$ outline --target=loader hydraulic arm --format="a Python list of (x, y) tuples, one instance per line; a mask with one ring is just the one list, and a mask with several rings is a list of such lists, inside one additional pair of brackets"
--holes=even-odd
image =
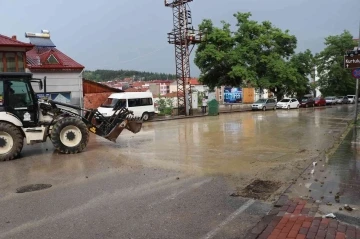
[[(85, 109), (80, 107), (65, 103), (48, 100), (48, 102), (51, 106), (52, 112), (59, 117), (64, 117), (71, 116), (80, 118), (87, 126), (88, 130), (93, 133), (109, 140), (115, 142), (117, 138), (120, 134), (125, 128), (133, 133), (137, 133), (141, 130), (142, 126), (142, 119), (139, 117), (134, 117), (133, 112), (124, 107), (118, 106), (114, 107), (114, 112), (112, 116), (108, 118), (103, 116), (97, 109)], [(62, 106), (68, 108), (80, 111), (85, 112), (84, 116), (64, 108), (59, 107), (57, 106)]]

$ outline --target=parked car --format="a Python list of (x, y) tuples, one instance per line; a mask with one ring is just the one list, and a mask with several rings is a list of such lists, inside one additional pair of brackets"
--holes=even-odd
[(299, 108), (300, 103), (299, 102), (296, 98), (285, 98), (283, 99), (276, 104), (276, 108), (283, 109), (289, 109), (287, 110), (294, 108)]
[(315, 103), (315, 106), (326, 106), (326, 100), (325, 99), (321, 97), (318, 97), (314, 99)]
[(253, 104), (252, 105), (252, 110), (261, 110), (266, 111), (268, 109), (276, 109), (276, 100), (274, 99), (260, 99)]
[(338, 98), (337, 96), (336, 103), (339, 104), (348, 104), (349, 102), (349, 100), (347, 96), (339, 96)]
[(356, 103), (355, 102), (356, 95), (347, 95), (349, 103), (352, 104)]
[(300, 107), (306, 107), (304, 108), (313, 107), (315, 106), (315, 102), (314, 98), (310, 97), (305, 97), (301, 99), (300, 103)]
[(327, 96), (329, 97), (325, 97), (326, 103), (326, 104), (331, 105), (335, 105), (337, 102), (337, 98), (334, 96)]

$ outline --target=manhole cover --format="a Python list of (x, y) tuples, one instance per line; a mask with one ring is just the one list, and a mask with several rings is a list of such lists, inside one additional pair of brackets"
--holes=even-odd
[(32, 185), (27, 185), (19, 188), (17, 189), (16, 190), (17, 193), (23, 193), (37, 191), (46, 189), (52, 187), (52, 185), (50, 184), (30, 184)]
[(273, 193), (279, 189), (281, 185), (279, 182), (265, 181), (257, 179), (247, 186), (242, 190), (239, 192), (232, 194), (232, 196), (239, 196), (257, 199), (258, 200), (265, 200), (269, 198)]

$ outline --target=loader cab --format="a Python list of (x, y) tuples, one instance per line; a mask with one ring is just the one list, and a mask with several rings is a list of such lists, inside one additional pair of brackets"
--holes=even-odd
[(14, 115), (23, 123), (23, 127), (33, 127), (37, 126), (38, 122), (38, 101), (32, 87), (31, 82), (37, 82), (42, 89), (42, 81), (33, 79), (31, 73), (0, 73), (0, 112), (5, 112), (10, 113)]

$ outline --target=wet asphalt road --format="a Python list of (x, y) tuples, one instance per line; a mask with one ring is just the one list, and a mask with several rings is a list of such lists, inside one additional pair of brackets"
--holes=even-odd
[[(51, 143), (24, 147), (21, 159), (0, 163), (0, 238), (242, 238), (245, 234), (271, 207), (271, 197), (266, 203), (246, 198), (229, 196), (234, 190), (243, 188), (255, 178), (280, 182), (280, 187), (273, 198), (289, 185), (290, 181), (296, 178), (314, 157), (332, 145), (335, 139), (343, 132), (352, 116), (354, 109), (353, 104), (320, 109), (303, 109), (299, 110), (238, 113), (209, 117), (150, 123), (145, 123), (142, 131), (135, 135), (128, 132), (123, 133), (116, 144), (93, 136), (85, 152), (75, 155), (60, 155), (53, 151)], [(52, 187), (45, 190), (21, 194), (15, 193), (18, 187), (35, 183), (51, 183)]]

